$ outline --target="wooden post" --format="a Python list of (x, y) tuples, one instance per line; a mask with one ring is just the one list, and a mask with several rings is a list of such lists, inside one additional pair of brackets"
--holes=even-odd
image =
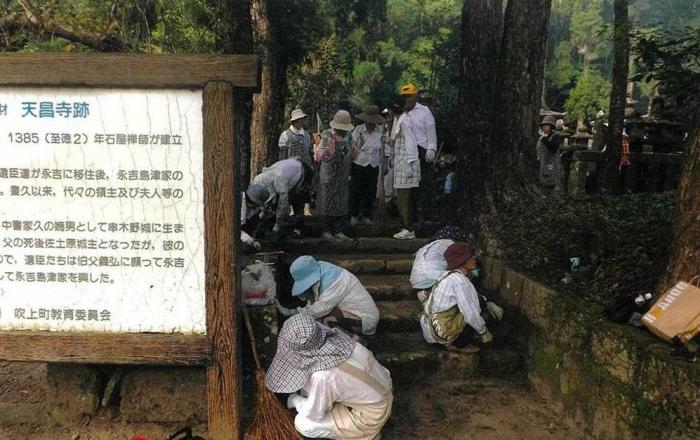
[(234, 175), (238, 167), (230, 167), (231, 163), (237, 163), (237, 153), (233, 147), (234, 112), (233, 105), (233, 87), (227, 82), (215, 81), (207, 84), (203, 91), (204, 149), (204, 194), (206, 243), (206, 286), (207, 332), (212, 345), (212, 363), (207, 372), (208, 420), (210, 440), (238, 440), (241, 436), (241, 385), (239, 333), (240, 299), (237, 293), (238, 275), (236, 255), (239, 234), (237, 218), (240, 214), (238, 180)]

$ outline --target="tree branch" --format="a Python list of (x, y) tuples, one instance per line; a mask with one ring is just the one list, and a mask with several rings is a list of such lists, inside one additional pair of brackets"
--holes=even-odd
[(26, 25), (30, 26), (39, 33), (45, 33), (101, 51), (108, 50), (113, 50), (122, 48), (123, 44), (120, 39), (111, 33), (115, 26), (114, 20), (105, 28), (106, 33), (101, 33), (85, 31), (80, 31), (60, 23), (50, 17), (45, 17), (32, 6), (29, 0), (17, 0), (23, 11), (23, 14), (17, 13), (8, 14), (0, 19), (0, 25), (2, 28), (19, 29)]

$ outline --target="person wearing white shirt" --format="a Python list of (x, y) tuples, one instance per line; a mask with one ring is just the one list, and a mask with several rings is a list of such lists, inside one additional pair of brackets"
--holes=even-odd
[(415, 239), (415, 216), (416, 208), (415, 203), (421, 183), (421, 173), (418, 150), (412, 126), (404, 110), (405, 102), (401, 96), (394, 96), (390, 105), (394, 116), (390, 138), (394, 151), (393, 185), (397, 193), (397, 205), (403, 226), (402, 230), (392, 236), (397, 240)]
[(281, 314), (288, 316), (298, 313), (308, 315), (331, 327), (340, 327), (349, 333), (356, 335), (374, 335), (379, 321), (379, 311), (373, 299), (355, 275), (339, 266), (323, 261), (318, 261), (311, 256), (306, 255), (297, 258), (290, 267), (290, 273), (295, 282), (292, 288), (292, 295), (307, 303), (304, 307), (300, 307), (296, 310), (283, 307), (277, 301), (277, 307)]
[[(303, 187), (311, 178), (312, 170), (303, 165), (300, 159), (296, 158), (281, 160), (266, 168), (253, 179), (253, 184), (265, 187), (269, 193), (268, 203), (277, 203), (276, 216), (276, 221), (272, 231), (279, 232), (282, 226), (288, 223), (287, 219), (289, 214), (289, 210), (290, 202), (296, 202), (295, 213), (303, 213), (303, 203), (299, 210), (299, 198), (295, 195), (304, 190)], [(304, 216), (297, 216), (297, 220)]]
[(361, 113), (356, 116), (365, 123), (357, 126), (352, 133), (353, 145), (352, 143), (353, 161), (351, 168), (351, 185), (350, 203), (351, 225), (356, 226), (361, 224), (368, 225), (374, 224), (371, 220), (374, 206), (382, 147), (382, 132), (381, 127), (386, 120), (379, 114), (379, 108), (374, 105), (370, 105)]
[(289, 318), (283, 325), (278, 338), (277, 352), (266, 374), (266, 387), (274, 393), (290, 393), (287, 400), (288, 408), (296, 410), (295, 425), (298, 432), (308, 438), (347, 439), (369, 440), (379, 438), (383, 427), (390, 417), (393, 400), (392, 382), (390, 372), (378, 363), (371, 352), (338, 329), (331, 329), (317, 322), (310, 316), (300, 314)]
[[(476, 254), (466, 243), (458, 242), (449, 246), (445, 252), (444, 256), (447, 263), (447, 270), (432, 288), (423, 304), (424, 310), (421, 315), (420, 322), (424, 338), (428, 343), (441, 345), (451, 350), (461, 351), (467, 353), (475, 353), (479, 351), (479, 347), (472, 345), (473, 333), (476, 333), (476, 339), (482, 343), (490, 343), (493, 337), (486, 326), (482, 313), (478, 294), (466, 275), (477, 266)], [(492, 302), (487, 302), (486, 307), (491, 317), (500, 320), (503, 315), (503, 310)]]
[[(418, 94), (417, 87), (411, 83), (407, 83), (401, 87), (400, 94), (406, 101), (405, 107), (405, 111), (413, 128), (417, 143), (420, 160), (421, 174), (425, 182), (432, 183), (434, 174), (433, 168), (431, 164), (435, 162), (438, 148), (435, 119), (429, 107), (417, 102)], [(415, 201), (416, 213), (419, 218), (419, 222), (423, 222), (424, 203), (432, 197), (430, 185), (423, 184), (421, 191), (417, 192), (417, 197)]]

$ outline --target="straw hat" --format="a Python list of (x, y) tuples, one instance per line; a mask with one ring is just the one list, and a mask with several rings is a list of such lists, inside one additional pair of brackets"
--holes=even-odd
[(292, 111), (290, 119), (290, 122), (292, 122), (299, 119), (307, 117), (307, 116), (303, 111), (302, 109), (298, 108)]
[(339, 110), (334, 116), (333, 120), (330, 122), (330, 126), (335, 129), (339, 130), (348, 131), (352, 130), (354, 127), (352, 124), (351, 116), (350, 113), (344, 110)]
[(367, 123), (378, 124), (382, 124), (385, 122), (385, 118), (380, 115), (378, 106), (374, 105), (368, 105), (362, 113), (356, 115), (357, 118)]

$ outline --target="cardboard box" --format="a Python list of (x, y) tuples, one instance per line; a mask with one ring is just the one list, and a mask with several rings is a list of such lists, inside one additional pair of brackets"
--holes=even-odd
[(682, 280), (675, 285), (659, 299), (653, 307), (643, 316), (642, 321), (650, 331), (662, 339), (670, 342), (676, 335), (691, 331), (700, 326), (700, 288)]

